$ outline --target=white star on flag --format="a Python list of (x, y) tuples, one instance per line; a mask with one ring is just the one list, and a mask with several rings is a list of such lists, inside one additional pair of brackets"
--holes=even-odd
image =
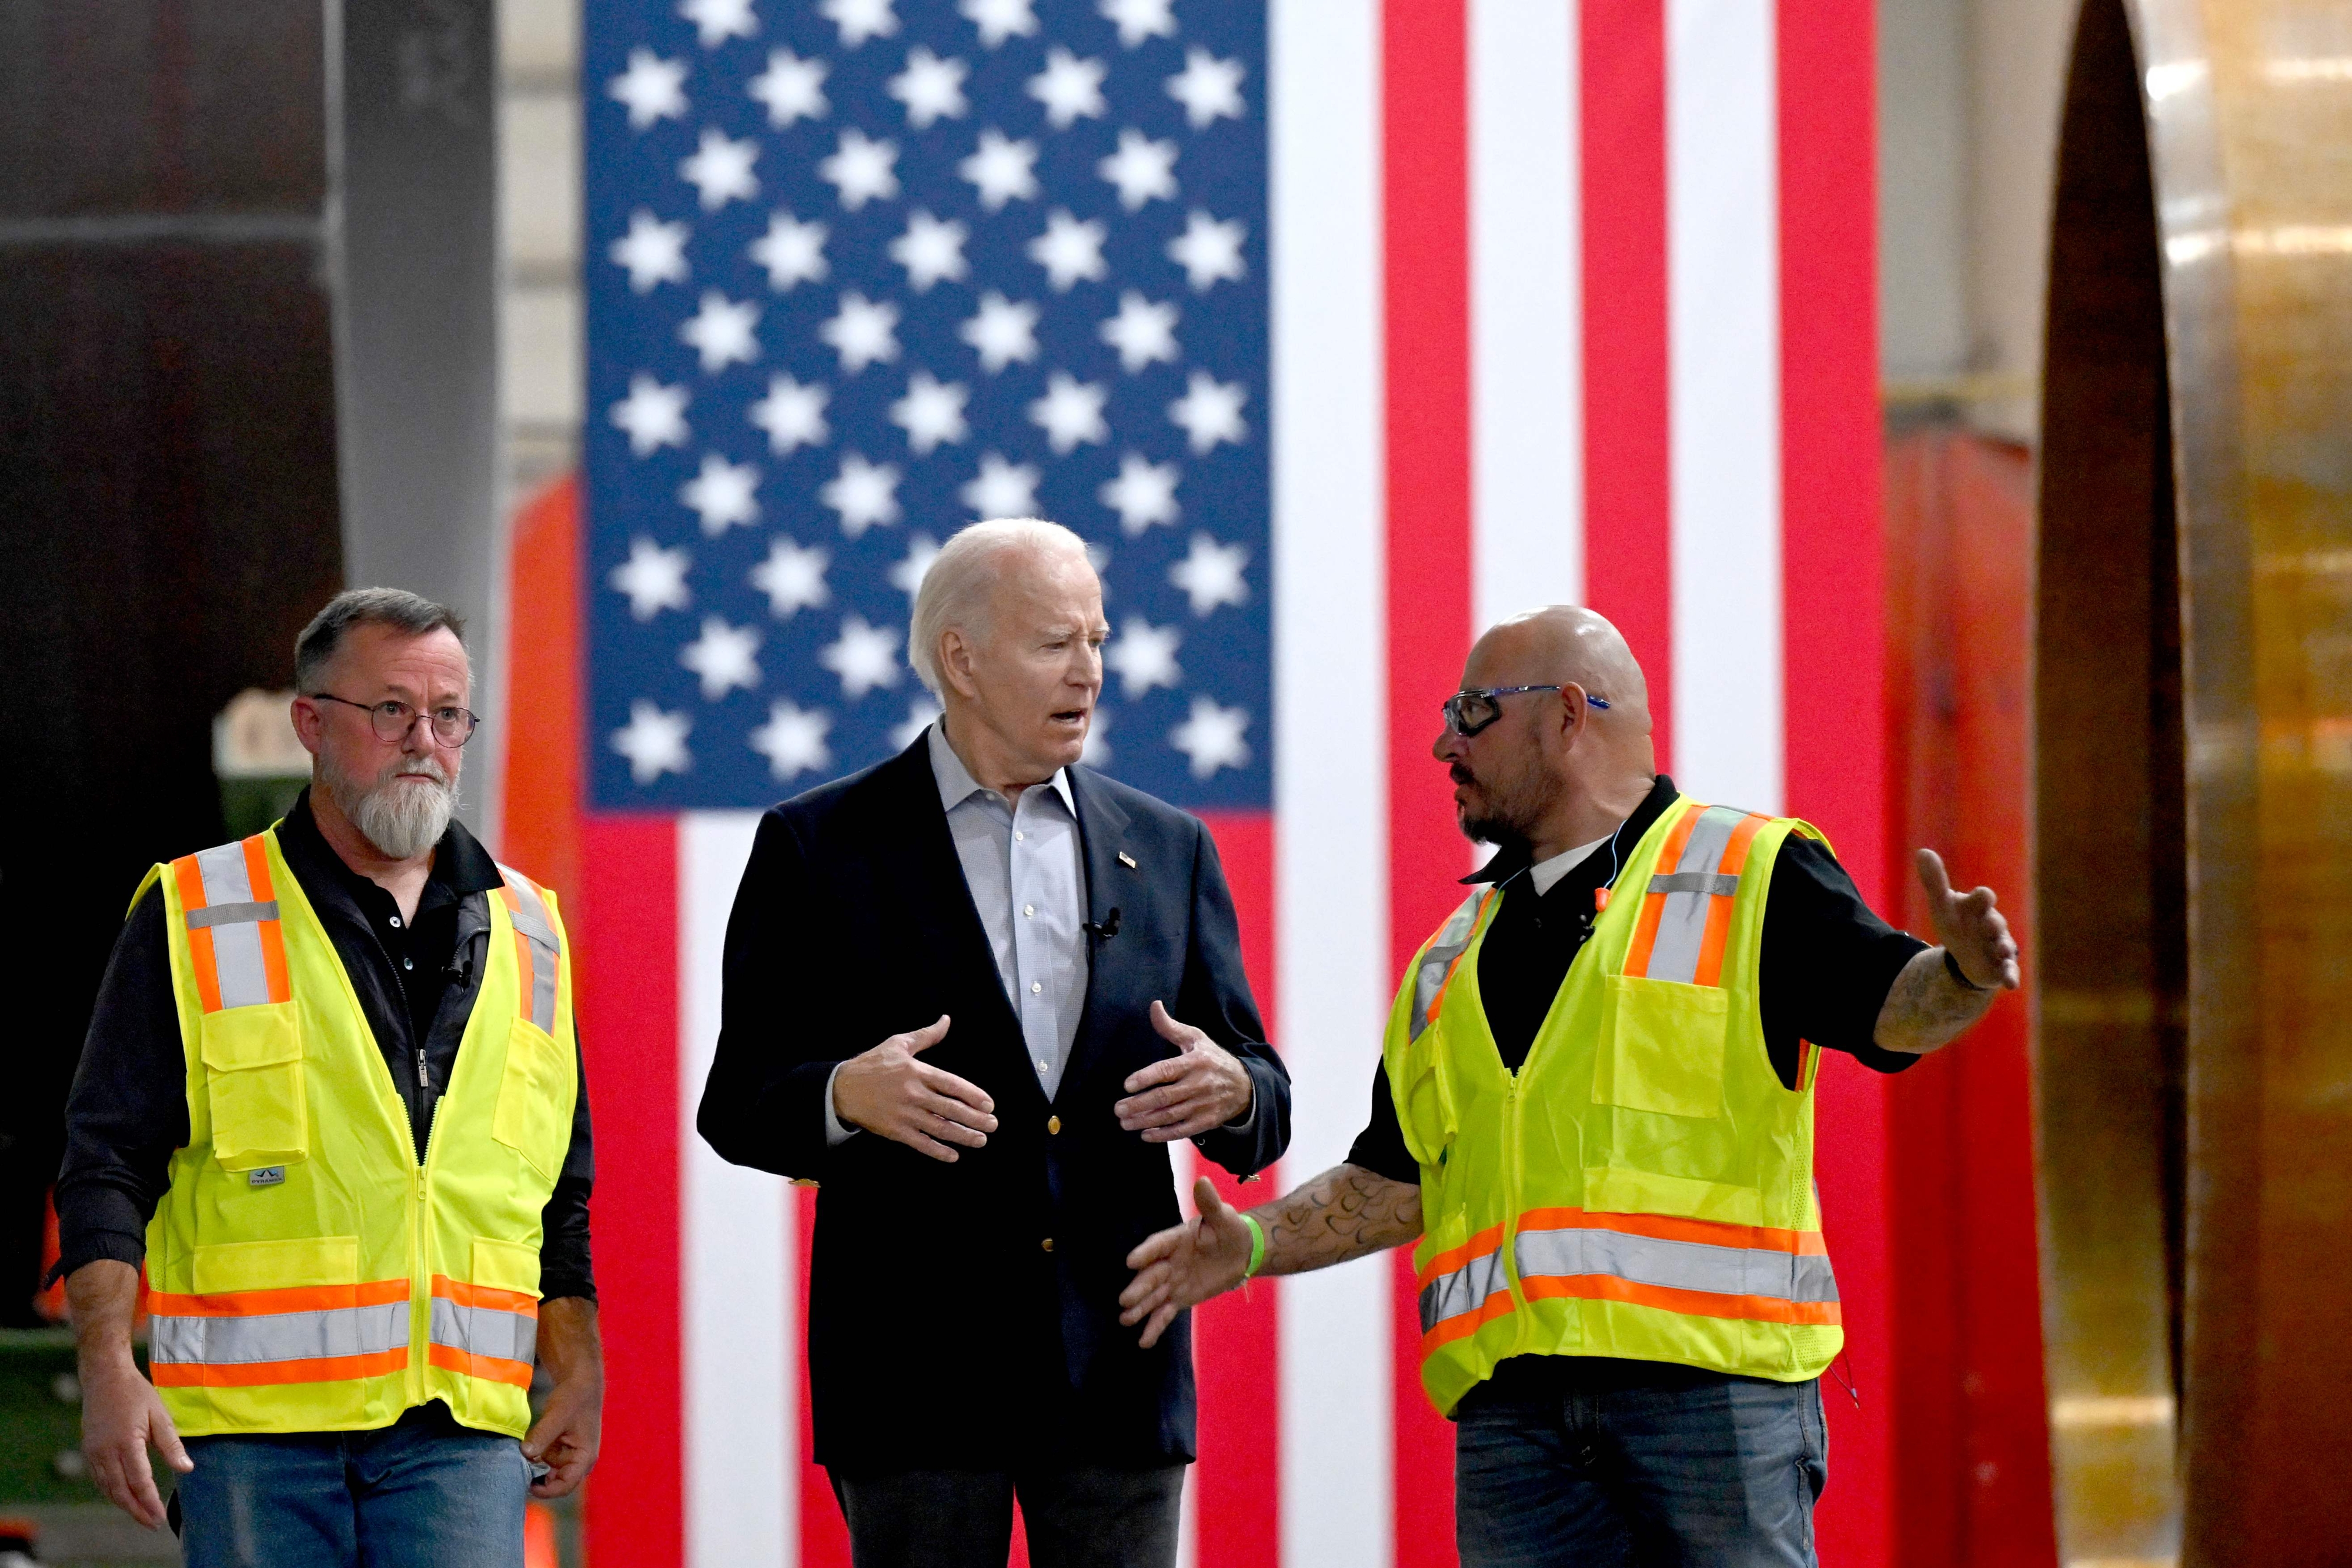
[(699, 45), (707, 50), (718, 47), (731, 37), (750, 37), (756, 35), (760, 26), (753, 14), (751, 0), (684, 0), (677, 5), (677, 16), (696, 25)]
[(1170, 745), (1188, 757), (1193, 777), (1205, 779), (1223, 768), (1243, 768), (1249, 762), (1252, 751), (1243, 737), (1250, 722), (1248, 713), (1240, 707), (1224, 708), (1207, 696), (1196, 695), (1192, 700), (1189, 717), (1170, 730)]
[(1197, 208), (1190, 214), (1185, 233), (1169, 243), (1166, 254), (1186, 270), (1191, 287), (1202, 293), (1220, 280), (1239, 280), (1246, 273), (1242, 256), (1245, 229), (1240, 220), (1219, 222)]
[(821, 88), (830, 69), (826, 62), (817, 59), (803, 60), (787, 48), (771, 51), (767, 70), (749, 82), (747, 90), (752, 99), (767, 106), (769, 125), (777, 130), (787, 129), (799, 119), (820, 120), (829, 113), (830, 105)]
[(779, 700), (772, 704), (767, 723), (750, 732), (746, 741), (752, 749), (768, 758), (773, 778), (785, 782), (806, 771), (822, 771), (832, 767), (833, 756), (825, 741), (834, 720), (824, 710), (803, 710), (790, 701)]
[(755, 494), (761, 476), (759, 468), (750, 465), (733, 465), (718, 453), (706, 453), (697, 476), (685, 484), (677, 494), (681, 503), (698, 514), (703, 534), (711, 537), (721, 536), (730, 526), (748, 525), (761, 515)]
[(685, 773), (692, 768), (692, 757), (685, 743), (692, 728), (692, 720), (685, 713), (668, 713), (649, 701), (642, 698), (632, 701), (630, 723), (613, 732), (609, 738), (612, 749), (630, 761), (633, 780), (641, 787), (652, 784), (665, 772)]
[(816, 335), (838, 353), (845, 374), (855, 374), (875, 362), (894, 362), (900, 350), (894, 332), (900, 315), (895, 303), (869, 301), (861, 293), (851, 291), (841, 296), (836, 315), (820, 325)]
[(1182, 639), (1177, 627), (1155, 628), (1137, 616), (1128, 618), (1118, 639), (1104, 653), (1104, 664), (1121, 677), (1123, 695), (1131, 702), (1158, 685), (1176, 690), (1182, 674), (1175, 656)]
[(1034, 142), (1010, 140), (992, 126), (980, 131), (975, 152), (956, 165), (961, 178), (974, 186), (982, 207), (991, 212), (1001, 210), (1009, 200), (1035, 198), (1039, 187), (1033, 169), (1039, 152)]
[(707, 128), (701, 132), (698, 151), (679, 163), (679, 175), (697, 189), (703, 210), (716, 212), (732, 199), (748, 200), (756, 195), (760, 186), (751, 170), (760, 152), (756, 141), (732, 141), (715, 128)]
[(1131, 374), (1139, 372), (1153, 362), (1175, 362), (1180, 355), (1173, 330), (1180, 315), (1173, 304), (1154, 304), (1133, 289), (1122, 293), (1118, 315), (1101, 322), (1099, 339), (1118, 351), (1123, 370)]
[(929, 727), (942, 716), (942, 711), (937, 703), (924, 696), (910, 704), (908, 719), (890, 731), (891, 745), (902, 751), (912, 745)]
[(941, 383), (925, 371), (918, 371), (911, 376), (906, 395), (890, 405), (890, 421), (907, 431), (908, 446), (918, 455), (927, 455), (941, 444), (962, 443), (969, 432), (963, 411), (970, 393), (961, 383)]
[(872, 464), (855, 452), (845, 455), (836, 477), (819, 487), (819, 502), (839, 514), (841, 529), (853, 539), (860, 537), (872, 526), (896, 524), (902, 513), (894, 492), (901, 476), (895, 465)]
[(1139, 536), (1154, 524), (1172, 524), (1181, 513), (1174, 495), (1181, 476), (1175, 464), (1154, 465), (1139, 454), (1130, 451), (1124, 455), (1118, 476), (1099, 487), (1098, 497), (1103, 505), (1119, 513), (1122, 530), (1130, 537)]
[(1099, 769), (1107, 769), (1112, 762), (1112, 749), (1104, 737), (1110, 727), (1109, 715), (1097, 706), (1090, 714), (1087, 730), (1082, 744), (1080, 761), (1087, 766)]
[(701, 694), (706, 702), (718, 702), (734, 688), (751, 689), (763, 678), (755, 658), (762, 636), (753, 628), (732, 628), (717, 616), (704, 618), (700, 637), (681, 648), (678, 664), (699, 677)]
[(1180, 151), (1174, 141), (1154, 141), (1135, 129), (1122, 130), (1117, 151), (1097, 162), (1099, 177), (1118, 188), (1121, 205), (1130, 212), (1139, 210), (1153, 199), (1173, 199), (1178, 190), (1172, 171)]
[(1168, 580), (1189, 596), (1193, 615), (1203, 618), (1220, 605), (1240, 606), (1249, 598), (1244, 571), (1250, 554), (1244, 545), (1223, 546), (1203, 532), (1193, 534), (1188, 557), (1169, 566)]
[(868, 201), (896, 198), (900, 187), (894, 167), (898, 152), (895, 141), (872, 140), (855, 127), (841, 131), (835, 152), (817, 163), (818, 176), (836, 187), (842, 205), (852, 211), (861, 209)]
[(785, 456), (801, 445), (821, 446), (830, 439), (830, 428), (823, 413), (831, 394), (821, 385), (803, 386), (787, 373), (771, 377), (767, 397), (751, 404), (746, 413), (750, 423), (767, 434), (772, 453)]
[(614, 567), (606, 579), (610, 586), (628, 598), (632, 618), (641, 622), (652, 620), (662, 610), (684, 610), (691, 604), (691, 594), (685, 580), (690, 566), (690, 553), (683, 548), (663, 549), (643, 535), (633, 538), (628, 559)]
[(928, 534), (918, 533), (910, 538), (908, 555), (889, 570), (888, 580), (912, 601), (919, 591), (922, 580), (940, 552), (940, 545)]
[(872, 626), (860, 616), (853, 613), (843, 620), (839, 640), (819, 651), (818, 663), (839, 676), (845, 700), (855, 702), (875, 688), (896, 687), (902, 673), (896, 658), (900, 634), (895, 628)]
[(664, 223), (641, 207), (631, 214), (628, 234), (614, 241), (608, 252), (611, 261), (627, 270), (633, 293), (648, 293), (661, 282), (685, 282), (689, 270), (685, 252), (689, 229), (684, 221)]
[(1176, 26), (1171, 11), (1171, 0), (1100, 0), (1098, 13), (1118, 26), (1121, 46), (1129, 48), (1137, 47), (1150, 37), (1174, 37)]
[(1056, 209), (1049, 216), (1045, 231), (1027, 246), (1026, 255), (1045, 269), (1055, 290), (1066, 292), (1078, 280), (1099, 281), (1108, 272), (1102, 250), (1108, 233), (1100, 222), (1076, 220), (1067, 210)]
[(1102, 413), (1108, 394), (1100, 385), (1077, 382), (1066, 372), (1057, 371), (1051, 373), (1045, 395), (1030, 403), (1030, 420), (1046, 432), (1051, 448), (1058, 455), (1066, 455), (1081, 444), (1098, 444), (1108, 440), (1108, 431)]
[(772, 539), (768, 559), (753, 567), (748, 577), (751, 586), (768, 597), (772, 614), (778, 620), (789, 620), (802, 608), (821, 608), (832, 599), (825, 577), (831, 560), (830, 552), (821, 548), (802, 548), (790, 538), (781, 535)]
[(683, 415), (691, 397), (686, 386), (665, 386), (645, 371), (632, 375), (628, 397), (614, 404), (609, 414), (614, 425), (627, 433), (633, 455), (643, 458), (662, 446), (684, 446), (691, 432)]
[(1049, 49), (1045, 69), (1030, 78), (1025, 88), (1028, 95), (1045, 106), (1047, 120), (1056, 130), (1066, 130), (1079, 118), (1101, 118), (1108, 109), (1100, 88), (1108, 70), (1102, 61), (1076, 57), (1058, 45)]
[(1192, 451), (1196, 455), (1208, 454), (1220, 441), (1238, 444), (1245, 438), (1246, 427), (1240, 414), (1247, 392), (1241, 382), (1220, 383), (1204, 371), (1194, 371), (1190, 377), (1186, 395), (1169, 405), (1169, 419), (1187, 432)]
[(681, 324), (677, 338), (697, 350), (704, 374), (715, 374), (732, 362), (751, 362), (761, 354), (755, 330), (761, 311), (755, 303), (732, 303), (716, 289), (704, 292), (697, 314)]
[(992, 289), (982, 295), (977, 313), (960, 326), (959, 336), (977, 351), (982, 368), (991, 373), (1000, 372), (1013, 361), (1027, 362), (1035, 357), (1038, 348), (1034, 333), (1040, 312), (1034, 305), (1013, 302)]
[(961, 119), (969, 107), (961, 86), (970, 69), (961, 59), (938, 57), (928, 48), (918, 45), (908, 56), (905, 71), (888, 79), (887, 92), (905, 106), (908, 123), (917, 130), (927, 129), (940, 119)]
[(1241, 119), (1245, 111), (1239, 87), (1245, 71), (1240, 60), (1219, 61), (1205, 49), (1195, 47), (1188, 50), (1186, 70), (1167, 79), (1166, 93), (1185, 107), (1189, 122), (1195, 131), (1204, 129), (1220, 117)]
[(855, 49), (872, 37), (894, 35), (900, 26), (890, 0), (824, 0), (818, 7), (820, 14), (837, 26), (843, 47)]
[(1036, 465), (1011, 464), (992, 451), (982, 455), (977, 476), (960, 489), (959, 497), (981, 520), (1034, 516), (1036, 510), (1035, 490), (1042, 476)]
[(910, 213), (907, 230), (888, 245), (889, 258), (907, 270), (909, 285), (918, 294), (926, 292), (940, 280), (962, 281), (969, 268), (961, 250), (970, 232), (961, 221), (935, 219), (928, 211), (918, 209)]
[(772, 288), (780, 292), (788, 291), (802, 282), (821, 282), (828, 277), (830, 268), (823, 250), (829, 233), (827, 225), (817, 222), (802, 223), (786, 212), (772, 213), (766, 234), (749, 246), (750, 258), (768, 272)]
[(1034, 36), (1038, 25), (1033, 10), (1034, 0), (961, 0), (958, 10), (978, 28), (982, 45), (991, 49), (998, 47), (1011, 36)]
[(682, 88), (688, 68), (685, 62), (663, 59), (647, 48), (632, 49), (626, 69), (609, 81), (608, 95), (626, 107), (632, 131), (644, 131), (661, 119), (682, 119), (688, 105)]

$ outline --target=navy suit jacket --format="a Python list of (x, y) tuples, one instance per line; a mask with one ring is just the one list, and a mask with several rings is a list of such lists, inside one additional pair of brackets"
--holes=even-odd
[[(1080, 765), (1067, 769), (1082, 838), (1089, 921), (1101, 925), (1118, 910), (1116, 935), (1093, 938), (1085, 1006), (1066, 1068), (1050, 1104), (1037, 1081), (960, 863), (922, 738), (894, 758), (774, 807), (761, 821), (728, 927), (720, 1036), (697, 1126), (727, 1160), (819, 1183), (806, 1333), (816, 1459), (851, 1472), (1063, 1463), (1150, 1465), (1195, 1456), (1195, 1404), (1188, 1322), (1147, 1352), (1117, 1319), (1132, 1246), (1180, 1219), (1169, 1149), (1119, 1129), (1113, 1109), (1129, 1072), (1175, 1053), (1149, 1021), (1154, 998), (1236, 1055), (1253, 1079), (1255, 1110), (1245, 1127), (1204, 1134), (1200, 1152), (1238, 1176), (1250, 1176), (1278, 1159), (1289, 1138), (1289, 1081), (1265, 1034), (1243, 970), (1236, 917), (1212, 838), (1200, 820)], [(976, 1084), (992, 1098), (1000, 1126), (985, 1146), (948, 1164), (868, 1133), (827, 1148), (823, 1096), (837, 1062), (945, 1014), (952, 1026), (922, 1060)]]

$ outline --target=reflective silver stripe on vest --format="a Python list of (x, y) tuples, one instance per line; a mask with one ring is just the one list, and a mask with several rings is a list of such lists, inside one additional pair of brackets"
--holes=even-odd
[(530, 977), (532, 1022), (551, 1034), (554, 1029), (560, 946), (542, 899), (532, 883), (500, 867), (509, 885), (516, 893), (518, 907), (509, 910), (511, 922), (530, 946), (533, 960)]
[[(255, 903), (243, 844), (235, 842), (200, 852), (196, 857), (207, 907), (204, 912), (189, 912), (188, 927), (211, 929), (219, 996), (223, 1009), (269, 1003), (270, 998), (258, 924), (263, 918), (276, 918), (276, 904)], [(198, 914), (211, 915), (211, 919), (198, 921)]]
[(1522, 1281), (1547, 1276), (1608, 1275), (1645, 1285), (1729, 1295), (1746, 1295), (1803, 1302), (1829, 1302), (1839, 1299), (1831, 1261), (1825, 1255), (1791, 1253), (1636, 1236), (1606, 1229), (1570, 1228), (1522, 1232), (1517, 1239), (1517, 1257)]
[(1717, 872), (1679, 872), (1673, 873), (1653, 875), (1649, 884), (1649, 892), (1668, 894), (1685, 893), (1728, 896), (1736, 894), (1739, 880), (1738, 875)]
[(430, 1335), (433, 1343), (477, 1355), (526, 1363), (532, 1362), (535, 1351), (536, 1318), (494, 1308), (464, 1305), (438, 1295), (431, 1301)]
[(149, 1321), (151, 1361), (168, 1364), (238, 1364), (318, 1359), (377, 1354), (403, 1347), (407, 1342), (409, 1305), (405, 1301), (377, 1305), (247, 1316), (153, 1316)]
[(1496, 1293), (1507, 1290), (1507, 1277), (1501, 1248), (1465, 1263), (1462, 1267), (1428, 1282), (1418, 1297), (1421, 1329), (1425, 1334), (1447, 1319), (1478, 1309)]
[[(1661, 891), (1654, 877), (1649, 890), (1666, 892), (1646, 972), (1651, 978), (1688, 983), (1695, 982), (1712, 897), (1736, 893), (1738, 878), (1716, 873), (1733, 831), (1748, 813), (1732, 808), (1706, 807), (1688, 837), (1675, 873), (1662, 879), (1674, 885)], [(1717, 879), (1703, 885), (1681, 881), (1692, 873), (1705, 873)]]
[(1417, 1040), (1432, 1021), (1433, 1012), (1451, 968), (1468, 946), (1475, 929), (1483, 894), (1473, 894), (1451, 915), (1425, 952), (1416, 972), (1414, 1006), (1409, 1023), (1409, 1041)]

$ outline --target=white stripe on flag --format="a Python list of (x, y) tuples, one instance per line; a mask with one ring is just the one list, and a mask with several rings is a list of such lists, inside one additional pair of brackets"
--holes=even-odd
[(1580, 295), (1575, 7), (1559, 0), (1471, 0), (1467, 16), (1467, 59), (1474, 624), (1481, 630), (1516, 611), (1581, 598), (1583, 575)]
[(723, 1162), (695, 1132), (694, 1118), (717, 1042), (725, 926), (760, 819), (756, 812), (690, 813), (679, 819), (680, 1139), (683, 1223), (682, 1383), (686, 1489), (686, 1561), (689, 1568), (730, 1568), (742, 1563), (795, 1563), (799, 1391), (791, 1190), (777, 1176)]
[[(1340, 1162), (1363, 1119), (1389, 996), (1384, 532), (1379, 8), (1355, 0), (1275, 0), (1269, 14), (1273, 472), (1275, 578), (1276, 1040), (1294, 1078), (1293, 1133), (1284, 1181), (1297, 1182)], [(1376, 1568), (1391, 1561), (1390, 1274), (1383, 1258), (1282, 1281), (1279, 1338), (1284, 1568)]]
[(1783, 695), (1775, 6), (1759, 0), (1668, 0), (1666, 14), (1670, 403), (1674, 655), (1673, 753), (1676, 782), (1696, 798), (1772, 813), (1783, 798)]

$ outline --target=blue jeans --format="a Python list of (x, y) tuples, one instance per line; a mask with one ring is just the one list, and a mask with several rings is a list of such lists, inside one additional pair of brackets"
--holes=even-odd
[(1826, 1433), (1817, 1382), (1781, 1384), (1649, 1364), (1544, 1357), (1508, 1360), (1457, 1407), (1457, 1541), (1463, 1568), (1814, 1568), (1812, 1508), (1826, 1480)]
[(524, 1516), (530, 1471), (515, 1437), (462, 1427), (441, 1403), (409, 1409), (394, 1426), (362, 1432), (194, 1437), (185, 1444), (195, 1468), (179, 1480), (177, 1493), (186, 1568), (519, 1568), (522, 1562)]

